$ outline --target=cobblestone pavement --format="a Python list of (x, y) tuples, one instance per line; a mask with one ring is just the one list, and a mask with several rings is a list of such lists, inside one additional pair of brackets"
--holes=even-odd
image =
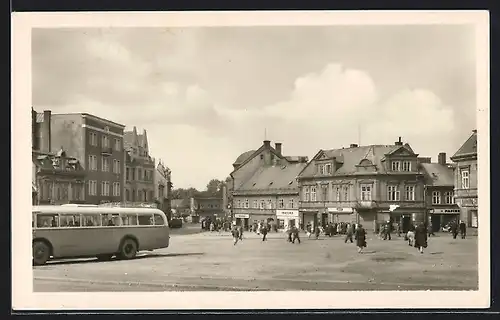
[(170, 248), (144, 253), (134, 260), (101, 262), (89, 259), (53, 261), (44, 266), (34, 267), (34, 291), (165, 291), (188, 290), (478, 290), (477, 252), (478, 248), (477, 237), (455, 240), (443, 233), (429, 239), (429, 246), (423, 255), (410, 246), (401, 238), (395, 237), (390, 241), (383, 241), (374, 236), (368, 237), (368, 246), (363, 254), (357, 254), (355, 244), (345, 244), (342, 237), (322, 237), (318, 240), (308, 239), (302, 234), (302, 244), (287, 244), (284, 233), (270, 233), (266, 242), (261, 241), (260, 236), (249, 232), (244, 233), (244, 239), (234, 246), (229, 232), (201, 232), (191, 233), (173, 232)]

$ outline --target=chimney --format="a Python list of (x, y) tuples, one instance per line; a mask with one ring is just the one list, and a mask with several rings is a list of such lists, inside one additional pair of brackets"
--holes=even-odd
[(438, 154), (438, 163), (441, 165), (446, 165), (446, 153), (442, 152)]
[(267, 148), (271, 147), (270, 146), (271, 141), (268, 140), (264, 140), (263, 142), (265, 147)]
[(275, 148), (278, 154), (281, 155), (282, 155), (282, 143), (275, 143)]
[(477, 129), (472, 130), (473, 133), (476, 134), (477, 134)]
[(350, 148), (356, 148), (359, 146), (356, 144), (350, 144)]
[(42, 152), (51, 152), (51, 111), (49, 110), (45, 110), (43, 114), (43, 122), (41, 125), (41, 144), (40, 148)]
[(398, 141), (395, 142), (395, 145), (398, 146), (402, 146), (403, 144), (400, 136), (398, 140)]

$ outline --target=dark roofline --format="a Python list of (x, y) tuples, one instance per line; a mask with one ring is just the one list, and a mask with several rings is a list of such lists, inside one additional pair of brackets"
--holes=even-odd
[(477, 156), (477, 150), (476, 148), (476, 152), (461, 153), (461, 154), (458, 153), (468, 142), (476, 136), (477, 138), (477, 130), (473, 130), (473, 132), (469, 137), (458, 149), (452, 157), (449, 158), (453, 161), (454, 158), (459, 158), (463, 156), (468, 156), (476, 154)]
[[(254, 152), (244, 161), (240, 164), (238, 164), (238, 167), (231, 172), (230, 175), (232, 178), (232, 175), (247, 163), (251, 160), (260, 152), (265, 148), (265, 145), (264, 144)], [(271, 146), (269, 146), (271, 152), (275, 155), (281, 159), (285, 159), (286, 160), (284, 156), (277, 153), (277, 151)]]
[(301, 177), (302, 172), (303, 173), (305, 169), (309, 167), (309, 166), (320, 154), (324, 152), (324, 150), (322, 149), (320, 149), (306, 164), (302, 170), (298, 173), (296, 178), (297, 182)]
[(109, 123), (123, 129), (126, 127), (125, 125), (106, 119), (87, 113), (81, 113), (75, 112), (77, 113), (54, 113), (50, 114), (53, 116), (62, 115), (80, 115), (83, 117), (89, 117), (102, 122), (105, 123)]

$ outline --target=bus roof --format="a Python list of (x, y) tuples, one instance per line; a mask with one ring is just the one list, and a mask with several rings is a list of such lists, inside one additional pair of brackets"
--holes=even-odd
[(60, 205), (62, 206), (50, 205), (43, 205), (39, 206), (32, 206), (32, 212), (52, 213), (71, 214), (71, 213), (80, 214), (84, 213), (87, 214), (107, 214), (130, 213), (139, 213), (150, 214), (155, 213), (160, 215), (165, 216), (164, 212), (159, 209), (155, 208), (148, 208), (136, 207), (132, 208), (116, 207), (87, 206), (68, 206)]

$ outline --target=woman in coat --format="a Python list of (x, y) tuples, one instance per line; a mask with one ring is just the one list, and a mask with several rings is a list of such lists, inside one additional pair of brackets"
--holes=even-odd
[(423, 223), (421, 223), (415, 230), (415, 235), (414, 246), (419, 250), (422, 255), (425, 247), (427, 247), (427, 231)]
[(367, 246), (366, 239), (366, 232), (364, 228), (363, 228), (361, 224), (359, 224), (356, 229), (355, 234), (356, 246), (357, 244), (358, 249), (358, 253), (361, 253), (363, 249), (363, 248)]

